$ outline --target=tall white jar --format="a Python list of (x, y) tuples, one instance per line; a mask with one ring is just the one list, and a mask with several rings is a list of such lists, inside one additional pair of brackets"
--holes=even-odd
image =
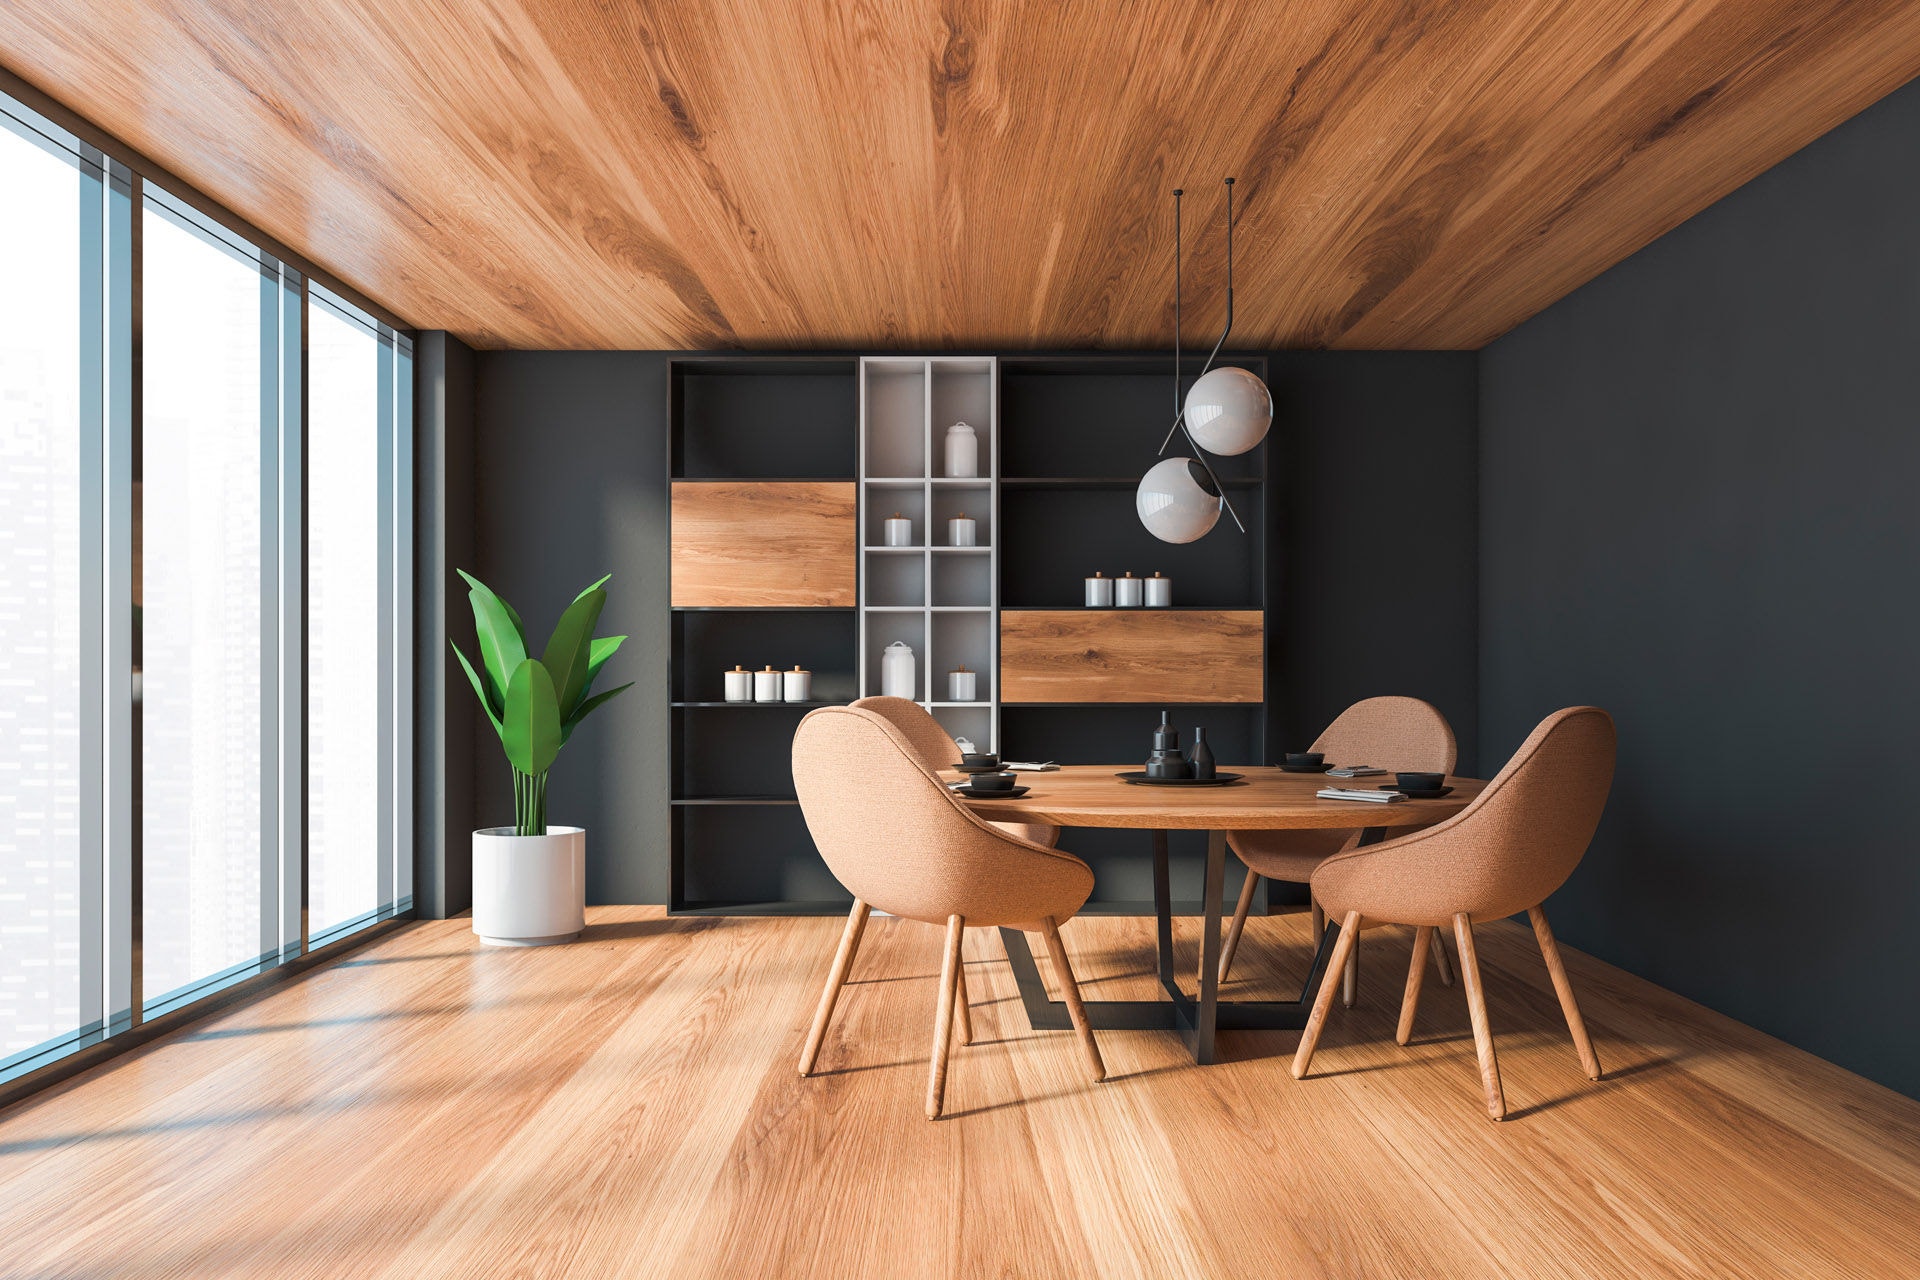
[(950, 477), (977, 477), (979, 473), (979, 454), (977, 437), (973, 428), (965, 422), (957, 422), (947, 429), (945, 440), (946, 474)]
[(881, 666), (881, 695), (917, 700), (916, 660), (913, 649), (903, 641), (895, 641), (883, 651)]

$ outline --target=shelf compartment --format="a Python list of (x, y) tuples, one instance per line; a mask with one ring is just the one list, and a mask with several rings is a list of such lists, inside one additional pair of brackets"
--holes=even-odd
[(868, 360), (862, 363), (862, 476), (886, 479), (915, 477), (915, 485), (926, 472), (928, 369), (926, 360)]
[(861, 544), (868, 548), (887, 549), (885, 522), (897, 513), (911, 520), (914, 542), (912, 547), (896, 550), (919, 550), (924, 548), (928, 536), (926, 495), (924, 489), (917, 485), (911, 489), (888, 490), (865, 494)]
[(1260, 610), (1173, 613), (1142, 610), (1028, 610), (1003, 612), (1000, 617), (1000, 697), (1003, 703), (1044, 702), (1260, 703), (1264, 695), (1264, 626)]
[[(778, 480), (783, 481), (851, 480), (856, 471), (857, 361), (849, 357), (756, 358), (726, 357), (716, 360), (676, 359), (670, 367), (670, 406), (674, 420), (668, 469), (675, 480), (700, 481)], [(765, 429), (769, 421), (780, 424), (777, 432)]]
[(876, 696), (882, 693), (882, 656), (888, 645), (901, 640), (913, 648), (916, 662), (914, 700), (924, 701), (928, 699), (929, 648), (926, 630), (927, 614), (918, 608), (909, 612), (883, 612), (869, 609), (867, 613), (864, 642), (864, 674), (862, 696)]
[(994, 519), (995, 507), (989, 490), (948, 486), (933, 491), (931, 517), (925, 532), (926, 540), (937, 546), (953, 550), (969, 550), (949, 546), (948, 521), (957, 516), (967, 515), (976, 521), (975, 535), (980, 549), (990, 549), (997, 532)]
[(921, 608), (926, 602), (926, 572), (924, 551), (917, 549), (911, 555), (869, 554), (865, 563), (864, 595), (868, 609)]
[(676, 606), (844, 606), (856, 604), (857, 495), (854, 485), (835, 482), (769, 483), (677, 482), (671, 485), (671, 603)]
[(935, 607), (954, 607), (991, 608), (993, 596), (992, 565), (990, 558), (974, 556), (946, 556), (934, 558), (931, 567), (931, 601)]
[(1175, 605), (1207, 601), (1244, 609), (1260, 609), (1265, 590), (1266, 516), (1263, 493), (1255, 488), (1234, 501), (1250, 532), (1242, 536), (1224, 514), (1214, 532), (1194, 543), (1176, 546), (1156, 539), (1140, 524), (1131, 487), (1125, 491), (1093, 489), (1066, 490), (1002, 489), (1001, 502), (1000, 602), (1003, 609), (1042, 607), (1052, 602), (1078, 602), (1084, 599), (1084, 580), (1098, 571), (1111, 579), (1129, 571), (1141, 578), (1158, 571), (1172, 579)]
[(737, 664), (752, 672), (770, 665), (783, 671), (797, 664), (813, 673), (811, 693), (815, 702), (832, 702), (856, 698), (854, 660), (856, 653), (857, 617), (855, 610), (782, 609), (675, 610), (670, 620), (673, 679), (670, 694), (672, 701), (771, 708), (785, 703), (724, 703), (724, 674)]
[(834, 878), (814, 846), (798, 803), (760, 804), (672, 805), (675, 847), (682, 850), (674, 908), (690, 903), (718, 904), (808, 902), (840, 902), (839, 913), (851, 899)]

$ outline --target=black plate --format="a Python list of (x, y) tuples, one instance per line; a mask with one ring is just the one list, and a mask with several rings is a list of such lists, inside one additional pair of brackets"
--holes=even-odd
[(1130, 784), (1141, 785), (1202, 787), (1225, 785), (1242, 780), (1243, 775), (1224, 771), (1217, 772), (1214, 778), (1202, 780), (1187, 778), (1151, 778), (1143, 771), (1117, 772), (1116, 777)]
[(1003, 765), (997, 764), (990, 766), (959, 763), (949, 766), (954, 770), (968, 775), (1006, 772)]
[(1278, 767), (1283, 771), (1293, 773), (1323, 773), (1337, 766), (1323, 762), (1323, 763), (1316, 765), (1304, 765), (1282, 764)]
[(1451, 793), (1455, 789), (1450, 786), (1426, 789), (1409, 789), (1400, 787), (1396, 785), (1389, 784), (1376, 788), (1380, 790), (1398, 792), (1414, 799), (1422, 799), (1441, 798)]
[(970, 787), (952, 788), (953, 794), (978, 799), (1008, 799), (1023, 796), (1032, 789), (1027, 786), (1016, 786), (1012, 788), (995, 791), (975, 790)]

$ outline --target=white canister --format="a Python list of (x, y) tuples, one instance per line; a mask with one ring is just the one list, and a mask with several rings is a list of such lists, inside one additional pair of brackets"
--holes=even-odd
[(1135, 578), (1129, 570), (1123, 577), (1114, 581), (1114, 606), (1119, 607), (1140, 607), (1143, 599), (1142, 580)]
[(977, 477), (979, 473), (979, 457), (978, 440), (974, 430), (970, 425), (962, 421), (954, 424), (947, 430), (945, 439), (946, 473), (948, 477)]
[(811, 686), (811, 673), (796, 664), (794, 668), (783, 673), (783, 691), (784, 701), (791, 703), (809, 701)]
[(977, 545), (977, 522), (971, 517), (961, 514), (948, 520), (949, 545), (957, 547), (972, 547)]
[(733, 669), (724, 673), (724, 701), (731, 703), (744, 703), (753, 701), (753, 673), (747, 671), (739, 664)]
[(948, 673), (948, 686), (949, 700), (957, 702), (971, 702), (977, 700), (977, 673), (969, 670), (962, 666)]
[(1094, 576), (1085, 579), (1085, 606), (1091, 608), (1101, 608), (1112, 607), (1114, 600), (1114, 581), (1106, 578), (1097, 570)]
[(896, 513), (884, 522), (884, 544), (889, 547), (909, 547), (914, 545), (912, 520)]
[(1172, 603), (1172, 581), (1156, 571), (1152, 576), (1144, 580), (1144, 603), (1146, 607), (1170, 607)]
[(881, 695), (913, 700), (917, 698), (916, 661), (913, 649), (903, 641), (895, 641), (885, 649), (882, 656)]
[(783, 681), (781, 672), (769, 666), (753, 674), (754, 696), (753, 700), (757, 703), (766, 702), (778, 702), (782, 700)]

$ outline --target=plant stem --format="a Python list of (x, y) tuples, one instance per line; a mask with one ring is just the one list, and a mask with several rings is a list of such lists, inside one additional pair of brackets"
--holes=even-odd
[(519, 836), (539, 836), (547, 834), (546, 804), (548, 774), (529, 775), (516, 770), (513, 774), (515, 807), (515, 834)]

